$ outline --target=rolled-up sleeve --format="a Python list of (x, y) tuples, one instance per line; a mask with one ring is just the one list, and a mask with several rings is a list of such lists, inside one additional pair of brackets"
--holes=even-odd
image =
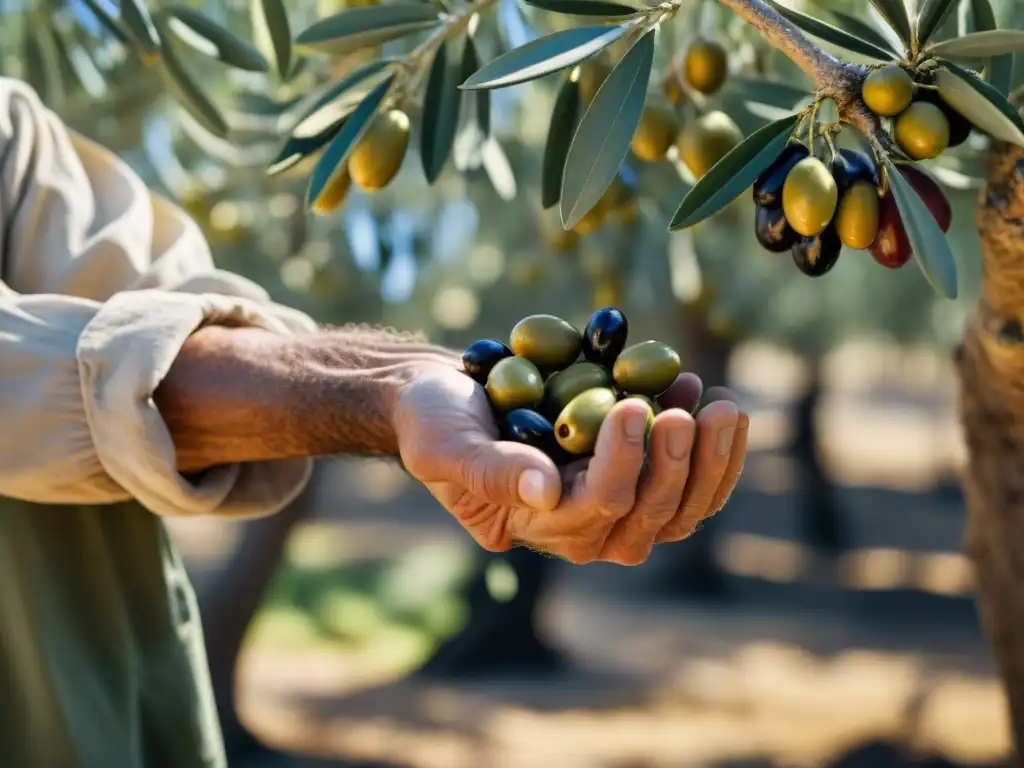
[(190, 479), (177, 472), (172, 438), (153, 402), (153, 394), (189, 335), (208, 324), (255, 327), (282, 334), (311, 331), (316, 326), (306, 315), (271, 302), (263, 289), (245, 278), (215, 269), (204, 237), (194, 223), (173, 206), (151, 194), (137, 176), (115, 156), (66, 130), (24, 84), (0, 77), (0, 495), (41, 503), (100, 504), (134, 498), (156, 514), (256, 516), (275, 512), (293, 499), (309, 480), (312, 461), (294, 460), (217, 467)]

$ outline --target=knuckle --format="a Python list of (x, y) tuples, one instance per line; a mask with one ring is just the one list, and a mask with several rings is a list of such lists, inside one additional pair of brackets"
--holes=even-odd
[(618, 486), (606, 490), (601, 497), (599, 506), (601, 511), (605, 516), (614, 517), (620, 517), (631, 511), (635, 503), (635, 489), (624, 486)]

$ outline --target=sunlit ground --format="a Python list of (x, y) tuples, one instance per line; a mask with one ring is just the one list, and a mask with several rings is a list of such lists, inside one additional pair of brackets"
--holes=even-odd
[[(787, 439), (782, 403), (801, 372), (772, 350), (749, 348), (735, 361), (736, 384), (751, 395), (753, 452), (741, 489), (726, 513), (716, 554), (742, 596), (737, 605), (709, 606), (660, 600), (645, 585), (674, 558), (665, 551), (634, 572), (607, 566), (563, 569), (543, 611), (545, 629), (578, 666), (564, 677), (442, 686), (400, 680), (466, 618), (456, 592), (471, 565), (469, 541), (398, 469), (382, 463), (342, 463), (320, 482), (321, 513), (291, 539), (287, 559), (254, 629), (242, 665), (241, 702), (252, 725), (273, 742), (324, 755), (385, 759), (416, 768), (716, 766), (756, 757), (787, 766), (823, 765), (867, 740), (898, 741), (910, 754), (937, 755), (971, 766), (995, 761), (1007, 754), (1008, 738), (1000, 691), (969, 600), (971, 571), (958, 549), (962, 515), (956, 499), (917, 496), (962, 459), (948, 370), (928, 355), (888, 359), (876, 349), (852, 349), (830, 363), (831, 391), (825, 405), (822, 437), (832, 472), (842, 484), (855, 547), (832, 564), (798, 542), (792, 494), (799, 469), (775, 450)], [(191, 523), (177, 532), (202, 584), (203, 573), (232, 542), (230, 526)], [(509, 588), (495, 572), (494, 590)]]

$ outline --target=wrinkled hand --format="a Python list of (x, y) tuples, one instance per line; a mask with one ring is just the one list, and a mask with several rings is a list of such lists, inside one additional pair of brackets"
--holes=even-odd
[(702, 383), (696, 375), (683, 373), (659, 400), (664, 409), (654, 420), (646, 466), (644, 460), (645, 407), (629, 399), (618, 402), (602, 425), (593, 457), (559, 468), (539, 449), (500, 439), (484, 389), (457, 370), (438, 369), (416, 379), (403, 390), (395, 414), (401, 457), (408, 471), (429, 489), (487, 551), (503, 551), (521, 543), (577, 563), (608, 561), (630, 566), (644, 562), (656, 543), (677, 541), (688, 537), (698, 525), (724, 505), (739, 478), (746, 452), (749, 420), (723, 388), (709, 390), (708, 404), (691, 416), (702, 395)]

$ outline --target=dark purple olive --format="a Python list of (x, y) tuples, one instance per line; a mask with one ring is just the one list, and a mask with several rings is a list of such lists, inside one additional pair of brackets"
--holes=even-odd
[(593, 313), (585, 328), (583, 352), (586, 359), (610, 369), (626, 344), (628, 332), (628, 323), (624, 314), (613, 306), (599, 309)]
[(972, 128), (971, 122), (943, 100), (936, 89), (918, 88), (915, 101), (923, 101), (932, 104), (940, 109), (946, 117), (949, 123), (949, 140), (948, 147), (955, 147), (964, 143), (970, 135)]
[(755, 216), (755, 235), (760, 245), (771, 253), (782, 253), (792, 248), (800, 238), (799, 234), (789, 226), (781, 206), (768, 207), (764, 206), (757, 206)]
[(553, 424), (541, 414), (529, 409), (514, 409), (506, 414), (502, 421), (502, 435), (504, 439), (521, 443), (537, 448), (553, 458), (561, 454), (561, 450), (556, 438)]
[(464, 352), (462, 358), (464, 370), (469, 376), (482, 385), (486, 383), (491, 370), (497, 362), (505, 358), (514, 356), (512, 350), (501, 342), (491, 339), (484, 339), (473, 342)]
[(786, 178), (794, 166), (809, 155), (809, 151), (807, 147), (797, 142), (791, 142), (783, 150), (777, 159), (758, 177), (753, 186), (753, 199), (756, 204), (764, 206), (775, 206), (781, 203), (782, 189)]
[(838, 151), (833, 158), (830, 169), (838, 187), (840, 195), (848, 189), (857, 181), (868, 181), (877, 187), (879, 183), (878, 173), (874, 163), (868, 156), (860, 152), (845, 148)]
[(819, 235), (810, 237), (802, 237), (791, 249), (793, 260), (797, 267), (805, 274), (812, 277), (819, 277), (831, 270), (838, 260), (842, 245), (837, 232), (834, 227), (830, 226)]

